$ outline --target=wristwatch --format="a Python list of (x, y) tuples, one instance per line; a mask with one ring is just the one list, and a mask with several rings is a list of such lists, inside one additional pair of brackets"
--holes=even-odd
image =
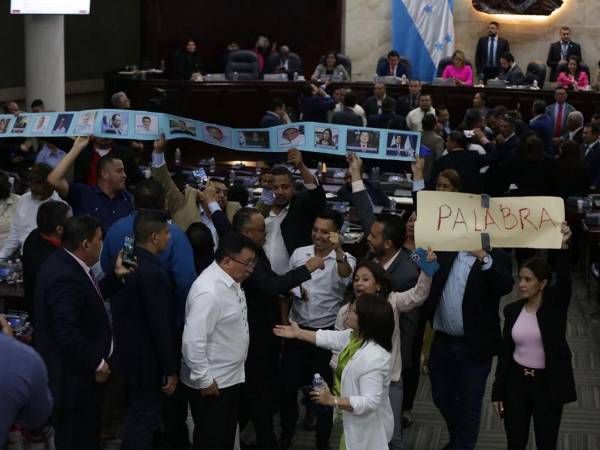
[(481, 261), (483, 266), (491, 262), (491, 258), (490, 255), (486, 254), (485, 254), (482, 259)]

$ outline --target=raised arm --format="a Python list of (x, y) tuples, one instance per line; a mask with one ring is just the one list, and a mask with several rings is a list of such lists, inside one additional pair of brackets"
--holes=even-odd
[(166, 141), (164, 135), (161, 135), (159, 140), (154, 141), (154, 147), (152, 155), (152, 175), (163, 187), (165, 191), (167, 207), (168, 212), (172, 215), (177, 211), (182, 208), (185, 202), (185, 196), (179, 190), (171, 178), (165, 161), (164, 152), (166, 148)]
[(77, 137), (71, 149), (52, 171), (48, 176), (47, 181), (61, 197), (66, 198), (69, 193), (69, 184), (65, 177), (67, 173), (74, 164), (76, 159), (87, 146), (89, 144), (91, 136), (87, 136), (85, 137)]
[(362, 180), (362, 172), (363, 162), (355, 153), (348, 153), (347, 158), (349, 165), (349, 170), (351, 175), (352, 187), (352, 197), (358, 219), (364, 233), (369, 234), (372, 226), (376, 219), (371, 202), (370, 202), (366, 188)]
[(404, 312), (409, 311), (422, 305), (427, 299), (429, 295), (432, 280), (426, 273), (422, 271), (415, 286), (410, 290), (402, 292), (394, 292), (390, 293), (388, 300), (392, 306), (400, 312)]
[(296, 322), (290, 320), (290, 325), (276, 325), (273, 330), (273, 332), (276, 336), (288, 339), (296, 339), (311, 343), (312, 344), (316, 344), (317, 340), (317, 332), (308, 330), (301, 329)]

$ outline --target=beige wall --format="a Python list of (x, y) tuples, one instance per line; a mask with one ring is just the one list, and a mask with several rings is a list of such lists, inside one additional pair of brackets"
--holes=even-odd
[[(486, 33), (486, 25), (491, 20), (497, 20), (501, 25), (501, 35), (509, 40), (512, 52), (523, 71), (531, 60), (540, 60), (545, 62), (549, 45), (558, 39), (558, 30), (563, 23), (573, 29), (573, 40), (582, 45), (584, 61), (594, 70), (600, 56), (600, 0), (564, 0), (564, 5), (549, 17), (541, 18), (524, 18), (516, 16), (492, 16), (476, 11), (472, 6), (471, 0), (455, 0), (454, 18), (455, 22), (456, 48), (464, 50), (469, 59), (473, 59), (477, 38)], [(378, 58), (391, 48), (391, 0), (346, 0), (344, 23), (345, 27), (344, 33), (345, 53), (353, 60), (353, 80), (371, 80), (375, 71), (375, 66)]]

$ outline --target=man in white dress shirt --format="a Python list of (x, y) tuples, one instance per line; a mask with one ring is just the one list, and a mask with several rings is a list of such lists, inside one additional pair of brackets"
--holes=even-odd
[(182, 363), (180, 380), (189, 390), (189, 398), (194, 424), (194, 449), (212, 449), (216, 450), (233, 448), (237, 426), (241, 384), (245, 381), (244, 364), (246, 359), (249, 341), (246, 300), (241, 284), (252, 272), (256, 263), (255, 254), (255, 244), (248, 238), (236, 233), (232, 233), (222, 240), (215, 255), (215, 260), (193, 283), (187, 298), (185, 324), (182, 343)]
[(44, 163), (37, 163), (33, 165), (29, 175), (31, 190), (20, 197), (7, 239), (0, 244), (0, 259), (4, 259), (8, 258), (17, 250), (21, 251), (23, 243), (28, 236), (37, 226), (36, 217), (40, 205), (50, 200), (63, 201), (57, 193), (52, 188), (47, 181), (47, 177), (52, 171), (52, 167)]
[[(305, 264), (311, 257), (318, 256), (324, 259), (324, 269), (313, 272), (310, 280), (302, 283), (300, 291), (291, 308), (289, 318), (305, 329), (332, 329), (342, 302), (345, 289), (351, 281), (353, 271), (356, 265), (356, 258), (342, 250), (339, 231), (343, 224), (343, 217), (337, 212), (327, 208), (318, 213), (313, 226), (312, 235), (313, 245), (297, 248), (290, 258), (290, 270)], [(319, 373), (328, 384), (332, 387), (333, 375), (330, 366), (331, 352), (300, 341), (291, 340), (285, 342), (282, 357), (281, 377), (282, 381), (281, 408), (281, 422), (282, 432), (279, 444), (281, 450), (287, 449), (291, 444), (298, 416), (297, 393), (299, 389), (310, 384), (314, 374)], [(332, 411), (327, 408), (321, 408), (316, 411), (316, 437), (318, 449), (328, 449), (332, 423)], [(312, 404), (308, 402), (306, 406), (310, 408)]]
[(416, 131), (414, 132), (422, 131), (422, 120), (425, 114), (435, 114), (435, 110), (432, 106), (432, 98), (430, 94), (422, 93), (419, 99), (419, 107), (410, 111), (406, 118), (407, 126), (410, 131)]

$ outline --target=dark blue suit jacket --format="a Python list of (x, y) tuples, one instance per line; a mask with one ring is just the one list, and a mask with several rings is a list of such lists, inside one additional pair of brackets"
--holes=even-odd
[(538, 117), (531, 120), (529, 124), (529, 128), (536, 133), (539, 138), (544, 142), (545, 151), (548, 156), (554, 156), (553, 140), (554, 126), (551, 117), (545, 114)]
[[(94, 392), (97, 388), (95, 373), (102, 359), (108, 360), (111, 346), (111, 331), (103, 302), (88, 275), (75, 259), (61, 248), (51, 255), (44, 263), (36, 279), (34, 310), (35, 340), (35, 347), (45, 362), (48, 370), (49, 385), (57, 407), (72, 407), (80, 405), (95, 397)], [(104, 298), (108, 298), (121, 288), (122, 284), (111, 271), (98, 283)]]
[[(406, 75), (407, 79), (411, 77), (410, 71), (406, 65), (399, 63), (397, 67), (396, 73), (395, 77), (402, 77), (402, 75)], [(380, 65), (377, 69), (377, 76), (389, 76), (390, 69), (388, 61)]]
[(585, 156), (585, 160), (588, 166), (589, 172), (592, 182), (592, 183), (596, 188), (600, 188), (600, 145), (597, 141), (590, 149), (585, 155), (585, 146), (583, 149)]

